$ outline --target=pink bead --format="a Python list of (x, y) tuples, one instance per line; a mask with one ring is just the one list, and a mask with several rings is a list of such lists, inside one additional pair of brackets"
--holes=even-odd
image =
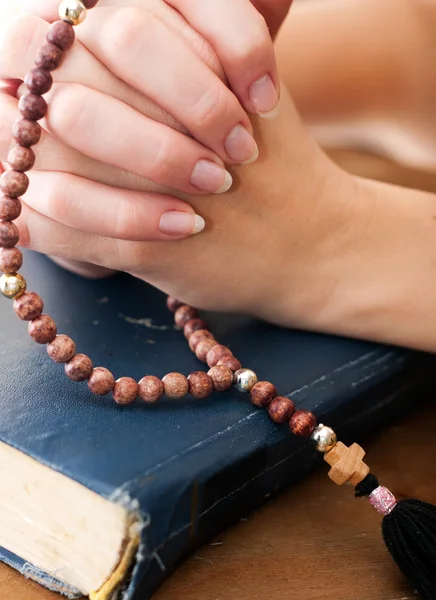
[(30, 336), (36, 343), (41, 344), (47, 344), (53, 341), (56, 336), (57, 332), (57, 327), (54, 321), (47, 315), (42, 315), (29, 322), (28, 328), (28, 332)]
[(14, 123), (13, 127), (12, 132), (14, 139), (19, 145), (29, 147), (37, 144), (40, 140), (42, 132), (41, 126), (36, 122), (32, 120), (24, 119), (19, 119)]
[(16, 314), (21, 320), (28, 321), (32, 321), (41, 316), (44, 305), (42, 300), (39, 295), (34, 292), (27, 292), (15, 300), (14, 299), (13, 308)]
[(113, 392), (113, 398), (116, 403), (123, 406), (128, 405), (134, 402), (137, 397), (139, 392), (139, 388), (137, 382), (133, 379), (129, 377), (124, 377), (117, 380), (114, 387)]
[(23, 195), (27, 191), (29, 183), (29, 180), (26, 174), (15, 170), (3, 172), (0, 178), (0, 188), (3, 193), (7, 196), (16, 198)]
[(47, 93), (51, 88), (53, 84), (53, 78), (50, 72), (46, 69), (39, 68), (35, 68), (30, 71), (25, 77), (24, 82), (29, 91), (30, 92), (35, 94), (40, 95)]
[(395, 497), (390, 491), (390, 490), (383, 486), (379, 486), (370, 494), (369, 499), (370, 504), (377, 510), (380, 514), (385, 516), (390, 514), (398, 503)]
[(96, 395), (103, 396), (108, 394), (114, 389), (115, 383), (115, 379), (112, 373), (107, 369), (102, 367), (98, 367), (93, 370), (91, 375), (88, 380), (88, 386), (91, 392)]
[(52, 71), (58, 68), (61, 62), (63, 53), (60, 47), (52, 43), (48, 42), (41, 47), (37, 52), (35, 63), (37, 67), (50, 71)]
[(139, 383), (139, 397), (145, 402), (151, 404), (156, 403), (162, 396), (164, 392), (164, 387), (162, 381), (158, 378), (154, 376), (145, 376)]
[(19, 198), (12, 198), (8, 196), (0, 196), (0, 219), (4, 221), (12, 221), (16, 219), (20, 216), (22, 210), (22, 206), (21, 202)]
[(13, 170), (23, 172), (31, 170), (35, 164), (35, 154), (32, 149), (27, 147), (21, 146), (14, 146), (9, 152), (7, 157), (7, 161)]
[(43, 97), (40, 95), (30, 93), (21, 97), (19, 101), (18, 107), (23, 117), (28, 120), (37, 121), (45, 117), (47, 113), (47, 104)]
[(17, 248), (0, 248), (0, 270), (7, 274), (16, 273), (20, 270), (23, 263), (23, 257), (21, 251)]
[(47, 346), (47, 352), (50, 358), (55, 362), (61, 364), (69, 362), (76, 354), (76, 344), (69, 336), (65, 335), (57, 335), (55, 339)]
[(217, 365), (219, 361), (223, 358), (227, 357), (231, 357), (232, 355), (231, 351), (225, 346), (220, 344), (216, 344), (211, 348), (207, 354), (206, 359), (207, 365), (211, 368)]
[(47, 41), (59, 47), (60, 49), (65, 51), (69, 49), (73, 46), (75, 39), (75, 34), (74, 27), (70, 24), (66, 22), (62, 21), (56, 21), (51, 25), (49, 30), (47, 34)]
[(11, 248), (15, 246), (19, 240), (19, 233), (18, 229), (14, 223), (7, 221), (0, 221), (0, 246), (4, 248)]

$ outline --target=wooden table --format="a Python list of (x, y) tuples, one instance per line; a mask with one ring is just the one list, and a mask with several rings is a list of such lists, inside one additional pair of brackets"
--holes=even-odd
[[(295, 600), (410, 600), (416, 597), (394, 566), (380, 538), (380, 520), (365, 500), (354, 500), (349, 490), (331, 485), (324, 468), (313, 475), (198, 551), (173, 575), (155, 596), (155, 600)], [(416, 497), (436, 504), (436, 470), (433, 463), (436, 452), (436, 403), (418, 409), (411, 407), (409, 418), (396, 422), (366, 446), (370, 466), (398, 497)], [(401, 184), (436, 191), (436, 177), (407, 171), (368, 156), (364, 162), (354, 153), (336, 153), (335, 158), (352, 171)], [(24, 579), (8, 567), (0, 566), (0, 582), (1, 598), (7, 600), (60, 600), (57, 596)]]

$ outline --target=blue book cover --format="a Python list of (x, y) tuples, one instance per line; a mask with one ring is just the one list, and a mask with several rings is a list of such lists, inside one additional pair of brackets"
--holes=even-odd
[[(95, 398), (84, 384), (74, 384), (65, 377), (62, 365), (53, 364), (44, 350), (28, 339), (26, 324), (16, 319), (6, 299), (0, 305), (0, 558), (42, 585), (73, 598), (88, 594), (95, 600), (146, 600), (183, 557), (196, 547), (304, 475), (321, 460), (312, 446), (289, 434), (288, 427), (273, 424), (265, 412), (253, 406), (249, 398), (232, 390), (204, 400), (162, 401), (152, 407), (138, 401), (128, 407), (118, 407), (109, 397)], [(347, 443), (371, 432), (435, 379), (435, 358), (404, 350), (361, 342), (282, 329), (246, 317), (213, 314), (206, 316), (217, 339), (228, 346), (245, 366), (255, 370), (260, 379), (274, 382), (280, 395), (291, 396), (298, 407), (313, 410), (320, 420), (335, 427)], [(30, 290), (38, 292), (45, 301), (45, 311), (56, 320), (59, 332), (73, 336), (80, 352), (90, 355), (95, 365), (108, 367), (117, 377), (130, 376), (138, 380), (149, 373), (161, 377), (172, 370), (186, 373), (205, 368), (188, 349), (184, 335), (175, 329), (163, 295), (140, 281), (124, 275), (101, 281), (88, 281), (66, 272), (41, 256), (27, 252), (25, 275)]]

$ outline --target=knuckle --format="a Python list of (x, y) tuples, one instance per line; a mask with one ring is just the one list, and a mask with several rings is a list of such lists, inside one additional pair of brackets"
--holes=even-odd
[(157, 183), (169, 185), (174, 177), (174, 166), (178, 164), (179, 161), (175, 160), (175, 155), (176, 151), (175, 148), (176, 144), (171, 141), (169, 137), (164, 138), (166, 139), (161, 139), (155, 153), (154, 162), (150, 166), (149, 172), (147, 176)]
[(27, 69), (33, 64), (33, 60), (36, 50), (43, 42), (46, 31), (46, 24), (41, 20), (32, 15), (19, 13), (6, 18), (0, 25), (0, 75), (3, 77), (18, 78), (22, 79)]
[(68, 184), (68, 175), (56, 172), (50, 174), (50, 184), (47, 188), (46, 204), (47, 208), (46, 215), (53, 220), (61, 223), (68, 222), (70, 218), (71, 211), (74, 210), (73, 196), (70, 192), (74, 187)]
[(226, 88), (221, 85), (207, 88), (192, 108), (191, 119), (192, 126), (199, 130), (212, 128), (214, 124), (225, 118), (233, 109), (232, 103)]
[(106, 28), (107, 39), (110, 40), (110, 47), (107, 49), (111, 50), (114, 56), (124, 55), (132, 52), (132, 48), (138, 44), (145, 44), (156, 23), (156, 17), (151, 11), (134, 7), (122, 7), (114, 13), (113, 18), (108, 21)]
[(132, 198), (128, 196), (125, 196), (120, 203), (119, 208), (110, 220), (110, 228), (108, 235), (113, 238), (123, 240), (131, 240), (135, 238), (138, 233), (138, 225), (142, 228), (137, 202)]
[(73, 143), (78, 139), (82, 139), (87, 132), (89, 93), (86, 93), (86, 88), (78, 84), (57, 84), (52, 89), (50, 96), (50, 109), (47, 116), (47, 121), (50, 128), (55, 135), (61, 139), (68, 140)]

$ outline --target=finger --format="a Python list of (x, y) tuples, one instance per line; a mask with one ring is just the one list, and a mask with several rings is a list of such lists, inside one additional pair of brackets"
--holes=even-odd
[(204, 229), (204, 221), (184, 202), (169, 196), (136, 192), (108, 186), (66, 173), (32, 171), (29, 175), (30, 181), (29, 189), (24, 198), (26, 204), (37, 212), (58, 223), (85, 233), (127, 241), (162, 241), (181, 238), (198, 233)]
[(70, 84), (60, 84), (53, 87), (49, 95), (49, 110), (45, 126), (55, 137), (84, 154), (101, 162), (130, 171), (155, 182), (189, 194), (220, 193), (228, 190), (232, 184), (231, 175), (225, 169), (221, 161), (210, 151), (194, 140), (166, 126), (144, 116), (118, 100), (80, 85)]
[(252, 128), (249, 119), (235, 96), (223, 83), (198, 57), (179, 36), (175, 35), (162, 21), (149, 11), (133, 7), (117, 8), (108, 7), (92, 11), (80, 28), (80, 38), (87, 48), (115, 74), (150, 98), (183, 125), (200, 142), (215, 152), (226, 162), (231, 164), (253, 162), (258, 156), (257, 147), (251, 135)]
[(155, 245), (145, 242), (132, 242), (92, 235), (82, 230), (71, 228), (52, 220), (23, 203), (23, 210), (16, 222), (20, 233), (20, 246), (63, 260), (89, 263), (113, 270), (131, 272), (146, 272), (153, 269)]
[(272, 39), (264, 18), (253, 6), (249, 0), (224, 0), (204, 2), (204, 0), (164, 0), (183, 14), (187, 21), (211, 43), (222, 63), (231, 87), (247, 110), (264, 117), (276, 116), (279, 97), (279, 80)]

